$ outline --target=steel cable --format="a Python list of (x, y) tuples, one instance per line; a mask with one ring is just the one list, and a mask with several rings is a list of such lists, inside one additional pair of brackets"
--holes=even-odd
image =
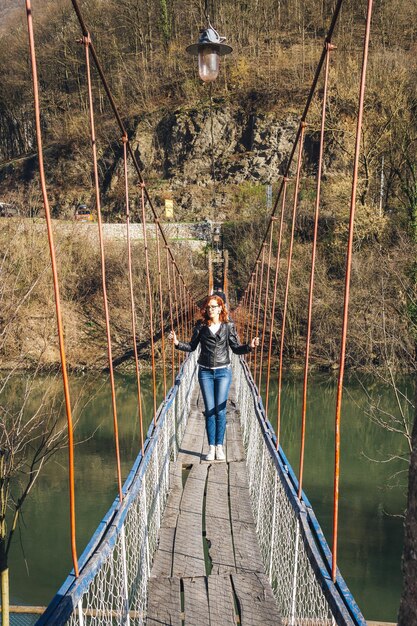
[(120, 502), (123, 498), (118, 428), (118, 422), (113, 362), (109, 312), (106, 279), (105, 257), (103, 233), (101, 209), (101, 202), (99, 184), (97, 150), (94, 114), (94, 110), (89, 52), (90, 48), (90, 38), (88, 34), (82, 40), (84, 45), (86, 66), (88, 95), (91, 142), (93, 159), (94, 183), (96, 206), (98, 223), (102, 284), (104, 312), (105, 312), (105, 320), (107, 347), (111, 393), (116, 460), (118, 489)]
[(162, 354), (163, 374), (163, 379), (164, 399), (167, 394), (166, 362), (165, 351), (165, 343), (164, 320), (163, 299), (162, 282), (161, 263), (161, 259), (159, 239), (159, 218), (155, 222), (155, 234), (156, 242), (157, 258), (158, 280), (160, 314), (161, 336), (161, 350)]
[(153, 318), (153, 305), (152, 288), (150, 276), (150, 267), (148, 246), (147, 237), (147, 225), (145, 205), (144, 182), (141, 185), (141, 210), (143, 233), (145, 258), (146, 280), (149, 303), (150, 342), (151, 346), (151, 358), (152, 378), (153, 400), (153, 417), (154, 425), (156, 425), (157, 407), (157, 387), (155, 361), (154, 323)]
[(276, 448), (279, 449), (280, 435), (281, 411), (282, 372), (283, 368), (283, 356), (285, 335), (285, 331), (288, 303), (289, 289), (291, 273), (295, 227), (296, 214), (298, 202), (299, 187), (304, 141), (304, 136), (306, 124), (302, 121), (301, 126), (301, 131), (299, 141), (299, 146), (293, 203), (292, 222), (287, 265), (287, 273), (284, 300), (282, 319), (279, 358), (278, 388), (277, 397), (277, 415)]
[[(169, 315), (171, 332), (174, 333), (173, 309), (172, 294), (170, 271), (170, 262), (169, 251), (167, 246), (165, 246), (166, 254), (166, 265), (168, 285), (169, 311)], [(175, 349), (174, 340), (172, 337), (171, 346), (171, 364), (172, 384), (172, 388), (175, 383)]]
[(74, 483), (74, 451), (73, 424), (70, 393), (67, 368), (59, 285), (54, 240), (48, 195), (46, 186), (40, 114), (39, 88), (31, 2), (30, 0), (26, 0), (26, 8), (33, 88), (37, 147), (40, 179), (44, 207), (53, 278), (54, 294), (59, 345), (66, 414), (67, 418), (68, 448), (69, 494), (70, 524), (70, 540), (72, 559), (75, 576), (79, 577), (79, 572), (76, 539), (75, 488)]
[(301, 500), (302, 494), (304, 461), (307, 405), (307, 399), (308, 377), (310, 346), (311, 334), (312, 308), (313, 304), (314, 280), (319, 216), (322, 172), (325, 126), (328, 83), (330, 51), (336, 48), (331, 44), (327, 44), (327, 51), (325, 65), (323, 95), (320, 138), (318, 167), (317, 174), (316, 200), (315, 205), (313, 239), (311, 258), (311, 267), (309, 287), (308, 306), (308, 312), (304, 369), (301, 426), (300, 456), (298, 496)]
[(144, 437), (143, 418), (142, 401), (140, 371), (137, 346), (136, 329), (136, 309), (135, 305), (133, 283), (132, 260), (130, 229), (129, 189), (128, 182), (127, 155), (127, 136), (122, 137), (123, 147), (123, 158), (124, 168), (125, 190), (126, 216), (126, 230), (128, 261), (128, 274), (131, 310), (131, 319), (133, 344), (137, 387), (138, 410), (140, 431), (140, 440), (142, 455), (144, 455)]
[[(268, 349), (267, 372), (266, 383), (265, 406), (266, 415), (268, 415), (269, 396), (270, 386), (271, 362), (272, 350), (273, 334), (275, 319), (275, 315), (277, 295), (277, 290), (280, 266), (280, 260), (284, 219), (287, 188), (287, 186), (289, 179), (284, 177), (283, 184), (283, 192), (281, 202), (281, 210), (279, 230), (278, 243), (274, 277), (273, 296), (271, 311), (271, 315), (269, 333), (269, 345)], [(274, 216), (272, 219), (276, 219)]]
[(261, 387), (263, 364), (264, 343), (265, 339), (267, 316), (267, 312), (269, 301), (270, 279), (270, 273), (272, 257), (272, 250), (274, 229), (274, 225), (275, 219), (271, 222), (270, 234), (270, 238), (268, 246), (268, 257), (267, 266), (266, 287), (265, 292), (264, 311), (262, 329), (262, 335), (260, 347), (260, 356), (259, 373), (258, 386), (259, 396), (261, 393)]
[(344, 375), (348, 318), (352, 256), (357, 187), (362, 125), (367, 67), (373, 0), (368, 0), (364, 46), (361, 76), (356, 134), (350, 210), (348, 243), (347, 247), (343, 315), (341, 339), (340, 364), (337, 388), (335, 419), (335, 454), (334, 487), (333, 493), (334, 497), (332, 555), (332, 580), (336, 582), (337, 568), (337, 550), (338, 528), (340, 457), (340, 429), (342, 396)]
[[(258, 335), (259, 329), (260, 313), (262, 301), (263, 284), (263, 280), (265, 261), (265, 249), (268, 244), (264, 243), (263, 246), (261, 262), (260, 278), (260, 282), (258, 298), (258, 305), (256, 322), (255, 333), (255, 337), (259, 336)], [(253, 377), (256, 381), (257, 373), (257, 360), (258, 346), (255, 346), (254, 353), (254, 368)]]

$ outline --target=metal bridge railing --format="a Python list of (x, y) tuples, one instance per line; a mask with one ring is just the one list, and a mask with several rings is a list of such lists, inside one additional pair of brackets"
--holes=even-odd
[[(186, 426), (192, 392), (196, 379), (196, 353), (192, 353), (185, 362), (165, 402), (159, 409), (157, 425), (149, 428), (144, 457), (139, 455), (124, 485), (122, 505), (117, 498), (97, 529), (80, 560), (80, 576), (76, 579), (72, 572), (38, 621), (36, 626), (101, 626), (112, 624), (139, 626), (145, 623), (148, 582), (159, 529), (169, 489), (169, 461), (175, 460)], [(247, 463), (250, 494), (261, 552), (283, 622), (291, 626), (321, 626), (337, 624), (341, 626), (365, 626), (365, 621), (338, 571), (336, 583), (332, 583), (330, 551), (305, 494), (301, 502), (297, 498), (298, 485), (297, 480), (282, 450), (275, 447), (276, 440), (271, 426), (267, 420), (253, 380), (245, 361), (234, 355), (233, 364)]]
[(247, 468), (252, 508), (257, 528), (258, 539), (264, 563), (284, 624), (291, 626), (321, 626), (337, 624), (341, 626), (366, 626), (366, 622), (339, 572), (334, 584), (331, 575), (331, 554), (311, 506), (304, 494), (301, 502), (298, 498), (298, 482), (281, 448), (276, 451), (276, 438), (271, 425), (268, 421), (247, 364), (242, 357), (233, 356), (233, 365), (238, 404), (240, 412), (244, 445), (247, 457)]
[(173, 387), (158, 412), (157, 424), (149, 427), (144, 456), (139, 455), (125, 483), (123, 490), (124, 498), (122, 504), (117, 498), (97, 529), (80, 560), (80, 574), (77, 579), (72, 572), (35, 626), (99, 626), (111, 624), (142, 625), (145, 619), (148, 582), (159, 529), (169, 489), (169, 463), (176, 458), (185, 429), (189, 412), (191, 396), (196, 379), (196, 365), (197, 355), (194, 351), (185, 361)]

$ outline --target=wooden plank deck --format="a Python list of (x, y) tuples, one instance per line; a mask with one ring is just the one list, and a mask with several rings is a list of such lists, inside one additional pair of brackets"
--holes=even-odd
[(281, 622), (270, 586), (264, 570), (256, 536), (254, 519), (251, 509), (238, 410), (233, 401), (234, 391), (232, 386), (228, 408), (225, 449), (227, 462), (205, 462), (204, 457), (208, 450), (201, 396), (197, 388), (192, 400), (189, 419), (177, 460), (170, 468), (170, 492), (159, 535), (159, 544), (153, 563), (149, 588), (147, 625), (182, 624), (189, 626), (217, 626), (250, 625), (280, 626)]

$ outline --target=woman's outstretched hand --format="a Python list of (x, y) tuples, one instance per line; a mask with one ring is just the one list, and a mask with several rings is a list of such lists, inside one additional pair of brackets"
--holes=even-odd
[(251, 348), (255, 348), (255, 347), (259, 346), (260, 340), (259, 342), (259, 337), (254, 337), (251, 342)]
[(179, 342), (176, 335), (175, 331), (170, 331), (169, 335), (168, 333), (168, 338), (169, 340), (173, 340), (175, 345), (178, 345)]

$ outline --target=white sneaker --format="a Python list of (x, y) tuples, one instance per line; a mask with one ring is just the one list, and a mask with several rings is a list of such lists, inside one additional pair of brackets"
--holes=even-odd
[(215, 447), (214, 445), (210, 445), (208, 454), (205, 456), (205, 460), (208, 461), (213, 461), (215, 458)]
[(218, 445), (217, 447), (216, 445), (216, 460), (223, 461), (226, 459), (223, 449), (223, 447), (222, 445)]

